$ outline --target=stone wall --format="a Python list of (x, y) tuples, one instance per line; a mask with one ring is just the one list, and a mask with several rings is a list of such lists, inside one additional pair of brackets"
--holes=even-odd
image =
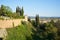
[(12, 28), (14, 24), (14, 28), (15, 27), (21, 24), (21, 21), (27, 21), (27, 16), (25, 16), (25, 19), (14, 19), (4, 20), (0, 20), (0, 28)]

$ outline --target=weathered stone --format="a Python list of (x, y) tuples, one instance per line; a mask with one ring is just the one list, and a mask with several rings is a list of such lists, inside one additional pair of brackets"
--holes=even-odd
[(4, 40), (6, 39), (7, 33), (6, 29), (0, 29), (0, 38)]

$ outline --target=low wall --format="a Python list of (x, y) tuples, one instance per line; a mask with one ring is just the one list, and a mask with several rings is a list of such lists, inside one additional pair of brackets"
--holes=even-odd
[(21, 24), (21, 21), (27, 21), (27, 17), (24, 18), (26, 19), (14, 19), (4, 20), (0, 20), (0, 28), (12, 28), (14, 24), (14, 28), (15, 27)]

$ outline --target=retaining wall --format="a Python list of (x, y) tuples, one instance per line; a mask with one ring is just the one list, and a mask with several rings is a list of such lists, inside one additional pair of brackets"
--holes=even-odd
[(21, 24), (21, 21), (27, 21), (27, 16), (25, 16), (25, 19), (14, 19), (4, 20), (0, 20), (0, 28), (12, 28), (14, 24), (14, 28), (15, 27)]

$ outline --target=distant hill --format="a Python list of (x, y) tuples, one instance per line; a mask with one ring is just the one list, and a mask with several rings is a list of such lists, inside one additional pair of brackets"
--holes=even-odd
[[(60, 17), (40, 17), (40, 19), (60, 19)], [(31, 16), (28, 17), (31, 19), (35, 19), (35, 17)]]

